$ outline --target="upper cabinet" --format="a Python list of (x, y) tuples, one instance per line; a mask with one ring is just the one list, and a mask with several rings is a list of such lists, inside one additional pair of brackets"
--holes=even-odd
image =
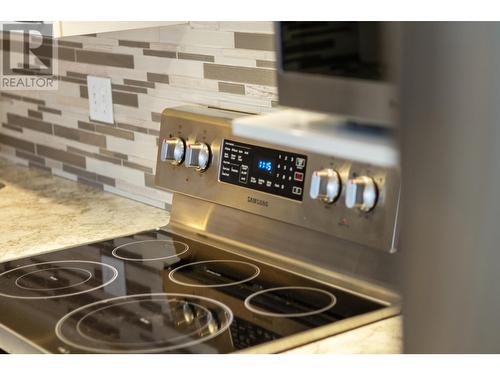
[(185, 23), (181, 21), (92, 21), (88, 22), (78, 21), (57, 21), (53, 23), (54, 29), (54, 37), (56, 38), (79, 35), (91, 34), (107, 32), (127, 30), (163, 26), (175, 25)]

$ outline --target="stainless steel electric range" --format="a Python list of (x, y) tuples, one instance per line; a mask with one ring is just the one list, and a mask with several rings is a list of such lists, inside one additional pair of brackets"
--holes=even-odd
[(84, 353), (188, 353), (279, 352), (396, 314), (399, 310), (395, 268), (397, 261), (395, 249), (399, 183), (397, 171), (250, 141), (232, 136), (230, 122), (239, 115), (231, 112), (197, 107), (182, 107), (163, 111), (156, 177), (156, 185), (174, 192), (171, 220), (167, 227), (15, 260), (0, 264), (0, 347), (10, 352)]

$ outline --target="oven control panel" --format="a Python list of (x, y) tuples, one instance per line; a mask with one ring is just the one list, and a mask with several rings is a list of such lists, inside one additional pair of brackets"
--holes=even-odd
[(278, 150), (257, 146), (247, 143), (242, 143), (231, 140), (224, 139), (222, 143), (221, 154), (221, 163), (219, 173), (219, 181), (253, 189), (291, 199), (302, 201), (304, 190), (304, 178), (306, 170), (307, 156), (302, 154), (286, 152)]
[(399, 198), (400, 179), (399, 171), (312, 153), (234, 136), (231, 131), (232, 120), (243, 115), (239, 113), (199, 107), (188, 106), (164, 110), (162, 117), (155, 185), (182, 194), (307, 228), (361, 244), (390, 251), (394, 249)]

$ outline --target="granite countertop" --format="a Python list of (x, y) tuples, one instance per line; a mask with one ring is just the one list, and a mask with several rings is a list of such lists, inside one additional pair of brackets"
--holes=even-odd
[[(169, 220), (169, 212), (98, 190), (92, 187), (54, 176), (44, 171), (15, 165), (0, 158), (0, 262), (43, 252), (129, 234), (166, 225)], [(402, 351), (401, 316), (384, 320), (291, 350), (289, 353), (398, 353)], [(2, 182), (6, 186), (1, 188)]]

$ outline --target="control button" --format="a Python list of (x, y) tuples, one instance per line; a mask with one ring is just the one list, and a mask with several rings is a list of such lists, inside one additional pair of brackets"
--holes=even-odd
[(292, 189), (292, 193), (297, 195), (301, 195), (302, 193), (302, 188), (297, 186), (293, 186)]
[(297, 157), (296, 160), (296, 167), (300, 169), (303, 169), (305, 166), (305, 159), (300, 157)]
[(320, 171), (314, 171), (311, 178), (310, 195), (311, 198), (320, 200), (326, 203), (333, 203), (340, 193), (341, 187), (341, 183), (340, 178), (338, 174), (335, 170), (331, 169), (324, 169)]
[(297, 181), (303, 181), (304, 174), (301, 172), (295, 172), (294, 175), (294, 180)]
[(272, 185), (272, 181), (268, 180), (266, 182), (266, 186), (269, 187), (273, 186)]
[(250, 180), (251, 183), (256, 183), (257, 181), (257, 179), (255, 177), (251, 177)]
[(264, 179), (260, 179), (259, 177), (258, 182), (259, 185), (263, 185), (265, 182), (265, 180)]
[(201, 143), (197, 142), (197, 143), (187, 145), (186, 158), (186, 164), (185, 162), (186, 167), (194, 168), (199, 171), (203, 171), (207, 169), (209, 165), (210, 159), (211, 154), (209, 146), (205, 143)]
[(352, 178), (347, 182), (345, 203), (348, 208), (357, 208), (362, 211), (367, 212), (373, 209), (376, 204), (378, 196), (378, 189), (376, 184), (372, 178), (367, 176), (359, 176), (361, 177)]
[(185, 143), (183, 139), (178, 137), (172, 137), (174, 138), (163, 139), (161, 149), (161, 161), (167, 161), (174, 165), (181, 164), (184, 159), (185, 155)]

